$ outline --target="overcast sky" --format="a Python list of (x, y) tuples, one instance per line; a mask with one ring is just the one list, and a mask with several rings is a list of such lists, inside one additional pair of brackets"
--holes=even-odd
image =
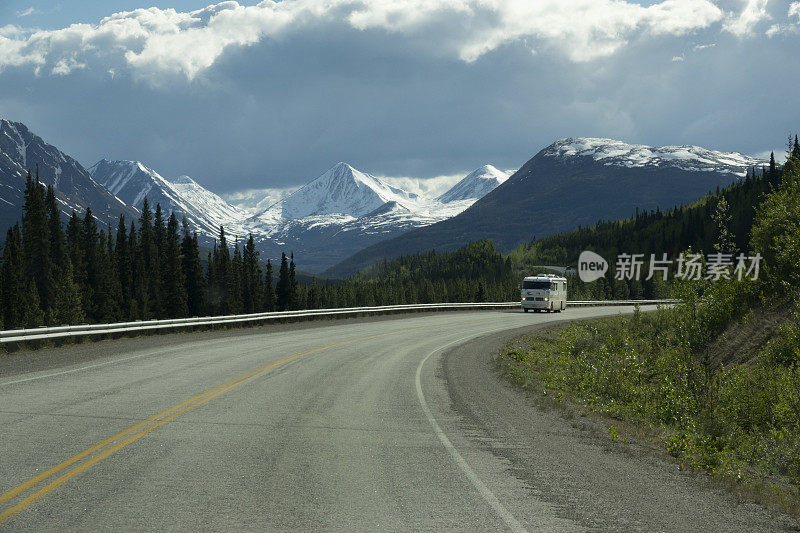
[(91, 0), (1, 0), (0, 5), (0, 116), (21, 122), (88, 166), (100, 158), (141, 160), (167, 177), (188, 174), (216, 192), (303, 184), (340, 160), (375, 175), (425, 177), (459, 174), (489, 162), (500, 168), (517, 168), (549, 143), (567, 136), (599, 136), (652, 145), (689, 144), (759, 155), (772, 149), (782, 150), (785, 137), (800, 128), (800, 2), (765, 0), (669, 0), (640, 2), (613, 0), (294, 0), (208, 4), (199, 1)]

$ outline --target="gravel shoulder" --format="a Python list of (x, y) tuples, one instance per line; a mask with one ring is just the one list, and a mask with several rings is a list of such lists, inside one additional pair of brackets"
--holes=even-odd
[(446, 384), (454, 411), (473, 435), (473, 440), (507, 462), (511, 473), (525, 483), (532, 500), (543, 501), (552, 505), (558, 516), (591, 530), (694, 531), (705, 529), (715, 531), (800, 531), (800, 521), (738, 498), (703, 475), (680, 471), (675, 463), (661, 458), (649, 446), (610, 441), (608, 428), (596, 419), (554, 408), (507, 382), (496, 369), (493, 359), (499, 348), (516, 337), (544, 325), (488, 335), (448, 351), (439, 360), (439, 374)]

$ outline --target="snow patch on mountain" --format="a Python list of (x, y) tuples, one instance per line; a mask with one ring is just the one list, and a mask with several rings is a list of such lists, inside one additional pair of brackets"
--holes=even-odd
[(721, 152), (690, 145), (653, 147), (635, 144), (628, 144), (617, 140), (602, 138), (567, 138), (556, 142), (545, 150), (544, 155), (548, 157), (566, 158), (578, 156), (590, 157), (609, 166), (622, 166), (630, 168), (671, 166), (690, 171), (704, 171), (733, 174), (743, 178), (749, 168), (754, 166), (759, 167), (765, 163), (761, 160), (735, 152)]
[(298, 219), (311, 216), (338, 214), (350, 215), (357, 218), (367, 214), (388, 202), (392, 201), (412, 210), (416, 204), (420, 203), (420, 197), (384, 183), (374, 176), (357, 170), (348, 164), (340, 162), (317, 178), (283, 200), (269, 208), (273, 216), (278, 215), (284, 219)]
[(446, 204), (452, 202), (473, 200), (471, 201), (476, 201), (486, 195), (508, 179), (510, 174), (502, 171), (489, 164), (486, 164), (469, 174), (455, 185), (448, 191), (438, 198), (439, 201)]
[(233, 235), (243, 235), (247, 233), (241, 223), (248, 217), (246, 213), (230, 205), (217, 195), (209, 191), (188, 176), (181, 176), (171, 179), (164, 178), (157, 172), (138, 161), (108, 161), (103, 159), (89, 169), (97, 181), (124, 202), (141, 210), (146, 196), (152, 211), (159, 203), (167, 216), (173, 212), (179, 220), (185, 216), (198, 232), (210, 239), (218, 234), (220, 225), (225, 226), (227, 232)]
[(131, 215), (136, 213), (94, 180), (81, 164), (41, 138), (29, 130), (24, 124), (0, 118), (0, 199), (14, 209), (6, 208), (0, 214), (0, 224), (6, 225), (19, 219), (24, 199), (25, 177), (29, 171), (38, 176), (42, 185), (52, 185), (56, 191), (56, 197), (65, 216), (69, 216), (73, 211), (82, 216), (89, 206), (102, 224), (113, 223), (121, 213)]

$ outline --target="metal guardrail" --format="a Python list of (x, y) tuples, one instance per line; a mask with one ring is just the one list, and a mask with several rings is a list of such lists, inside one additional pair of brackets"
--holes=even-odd
[[(401, 305), (272, 312), (237, 315), (125, 322), (106, 324), (88, 324), (68, 326), (45, 327), (0, 331), (0, 344), (83, 336), (114, 334), (175, 328), (236, 324), (250, 322), (264, 322), (319, 317), (334, 317), (432, 310), (433, 311), (493, 309), (499, 309), (519, 307), (520, 302), (500, 302), (498, 303), (457, 303), (411, 304)], [(616, 300), (614, 301), (568, 301), (567, 305), (576, 307), (663, 304), (673, 304), (678, 300)]]

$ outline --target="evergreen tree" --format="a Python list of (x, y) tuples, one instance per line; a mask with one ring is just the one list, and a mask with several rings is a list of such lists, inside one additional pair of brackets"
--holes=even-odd
[(173, 212), (169, 219), (163, 244), (164, 250), (162, 263), (162, 280), (163, 316), (171, 318), (187, 317), (188, 311), (187, 298), (184, 273), (182, 267), (180, 239), (178, 233), (178, 222)]
[(209, 283), (212, 287), (212, 303), (215, 309), (214, 313), (222, 315), (230, 314), (228, 290), (231, 278), (231, 266), (230, 251), (228, 247), (224, 229), (221, 225), (220, 229), (219, 244), (215, 246), (213, 260), (213, 280), (209, 278)]
[(38, 178), (38, 165), (37, 168), (37, 176), (35, 182), (28, 171), (26, 182), (25, 196), (23, 208), (22, 227), (23, 262), (25, 270), (32, 279), (36, 287), (41, 304), (44, 309), (50, 308), (53, 302), (54, 290), (53, 267), (50, 252), (49, 224), (43, 189)]
[(243, 288), (242, 292), (244, 313), (253, 313), (261, 310), (262, 306), (262, 283), (261, 279), (262, 273), (258, 261), (258, 251), (256, 251), (252, 234), (250, 234), (243, 251)]
[(48, 222), (50, 242), (50, 251), (51, 263), (53, 266), (54, 277), (57, 278), (60, 270), (65, 263), (67, 256), (65, 237), (61, 219), (61, 215), (53, 187), (48, 184), (45, 200)]
[(122, 293), (114, 240), (109, 226), (107, 234), (101, 230), (100, 241), (100, 265), (103, 270), (101, 284), (100, 286), (104, 294), (104, 299), (103, 320), (107, 322), (119, 320), (124, 316), (123, 311), (124, 310)]
[(121, 213), (116, 234), (114, 257), (116, 265), (116, 272), (120, 290), (121, 297), (120, 308), (122, 317), (130, 318), (131, 294), (133, 287), (131, 271), (132, 267), (132, 257), (129, 248), (127, 228), (124, 217)]
[(106, 235), (104, 231), (98, 231), (97, 223), (89, 207), (82, 222), (80, 241), (81, 260), (85, 268), (85, 284), (81, 285), (82, 306), (88, 318), (94, 322), (112, 322), (118, 318), (120, 296), (116, 286), (112, 281), (114, 274), (107, 254), (108, 244)]
[(154, 240), (157, 251), (157, 257), (162, 258), (164, 254), (165, 246), (166, 231), (167, 231), (162, 210), (160, 203), (157, 203), (154, 217), (153, 226)]
[(73, 272), (77, 283), (82, 286), (85, 280), (85, 266), (83, 262), (83, 257), (81, 241), (82, 239), (82, 221), (75, 211), (73, 211), (67, 226), (66, 236), (67, 244), (67, 249), (70, 261), (73, 267)]
[(215, 292), (216, 282), (216, 271), (215, 267), (216, 263), (217, 247), (215, 241), (213, 251), (207, 254), (206, 269), (206, 281), (205, 285), (206, 289), (206, 294), (204, 298), (206, 305), (207, 312), (212, 315), (216, 314), (216, 307), (217, 305)]
[(798, 135), (795, 135), (794, 141), (791, 152), (791, 157), (796, 160), (800, 160), (800, 143), (798, 143)]
[(32, 304), (21, 297), (27, 287), (23, 267), (21, 234), (18, 223), (8, 230), (3, 252), (2, 268), (0, 270), (0, 290), (4, 304), (2, 311), (4, 327), (10, 329), (24, 327), (24, 318), (28, 313), (25, 306)]
[(140, 252), (141, 248), (138, 241), (136, 228), (134, 222), (131, 222), (130, 229), (128, 236), (128, 243), (130, 274), (131, 284), (130, 299), (127, 311), (129, 318), (133, 320), (142, 318), (148, 316), (148, 309), (149, 295), (147, 291), (147, 279), (144, 273), (144, 263)]
[(145, 196), (139, 222), (139, 233), (138, 240), (139, 246), (138, 253), (141, 258), (141, 278), (144, 286), (140, 289), (140, 294), (144, 301), (140, 301), (140, 318), (149, 319), (158, 314), (160, 305), (158, 290), (160, 284), (159, 253), (156, 244), (156, 238), (153, 225), (152, 216), (147, 197)]
[(769, 170), (769, 174), (772, 179), (776, 174), (777, 170), (776, 160), (775, 162), (774, 152), (771, 152), (770, 157)]
[(98, 287), (99, 276), (101, 275), (99, 261), (99, 233), (91, 210), (89, 207), (82, 221), (78, 246), (79, 246), (80, 262), (83, 266), (85, 278), (84, 282), (81, 286), (81, 291), (83, 306), (87, 316), (91, 321), (98, 322), (101, 318), (99, 300), (95, 298)]
[(53, 309), (53, 322), (57, 325), (74, 325), (84, 323), (85, 317), (82, 306), (81, 297), (77, 284), (73, 281), (73, 272), (71, 263), (67, 257), (64, 264), (59, 270), (59, 275), (56, 285), (55, 299)]
[(296, 266), (293, 257), (293, 253), (292, 251), (289, 269), (289, 273), (288, 288), (289, 292), (288, 299), (288, 308), (292, 310), (297, 310), (300, 306), (298, 295), (298, 283), (296, 279)]
[(243, 262), (242, 257), (238, 243), (238, 238), (235, 238), (234, 251), (231, 261), (231, 266), (229, 272), (229, 276), (227, 284), (228, 288), (228, 308), (230, 314), (241, 314), (243, 307)]
[(268, 258), (265, 269), (265, 275), (262, 308), (265, 311), (274, 311), (276, 303), (275, 300), (275, 290), (273, 286), (273, 267), (270, 260)]
[(276, 295), (277, 311), (283, 311), (288, 310), (291, 303), (289, 270), (288, 261), (285, 253), (282, 253), (278, 279), (276, 285)]
[(21, 296), (23, 303), (22, 307), (23, 313), (21, 319), (20, 326), (26, 328), (34, 328), (44, 325), (44, 314), (41, 308), (38, 291), (32, 278), (26, 276), (25, 288), (22, 292), (18, 293), (17, 297)]
[(190, 316), (201, 316), (204, 312), (204, 284), (202, 268), (200, 260), (197, 233), (191, 234), (189, 224), (184, 216), (182, 223), (183, 229), (182, 254), (183, 270), (185, 278), (185, 288), (187, 296), (187, 308)]
[(484, 286), (482, 281), (479, 281), (478, 284), (477, 292), (475, 298), (475, 302), (485, 302), (486, 298)]

